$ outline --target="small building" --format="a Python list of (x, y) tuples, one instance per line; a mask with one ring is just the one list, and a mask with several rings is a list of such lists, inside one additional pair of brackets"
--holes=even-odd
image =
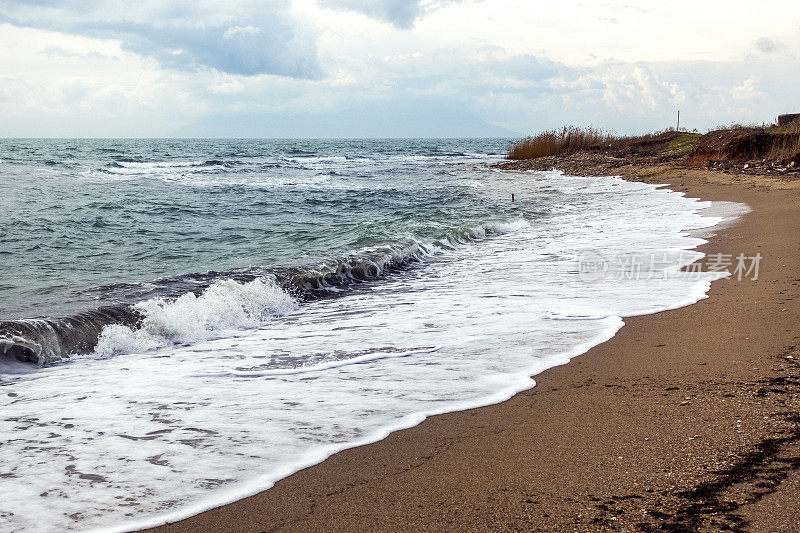
[(800, 113), (796, 113), (792, 114), (783, 114), (778, 116), (778, 126), (783, 126), (788, 125), (800, 119)]

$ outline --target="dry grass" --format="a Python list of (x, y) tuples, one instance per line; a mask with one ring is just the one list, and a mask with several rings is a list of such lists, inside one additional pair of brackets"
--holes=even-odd
[(622, 157), (629, 155), (638, 155), (672, 159), (687, 157), (690, 164), (707, 164), (718, 161), (726, 161), (732, 163), (765, 163), (800, 166), (800, 120), (783, 126), (767, 125), (762, 126), (733, 124), (702, 135), (698, 133), (678, 132), (672, 129), (645, 135), (619, 137), (599, 129), (569, 126), (524, 138), (509, 149), (507, 157), (514, 160), (529, 159), (558, 155), (577, 150), (590, 150)]
[(676, 155), (687, 153), (701, 135), (694, 133), (678, 132), (673, 129), (667, 129), (662, 131), (643, 135), (619, 137), (603, 146), (604, 150), (619, 155), (631, 154), (648, 155), (661, 155), (665, 154)]
[(572, 126), (566, 126), (559, 130), (546, 131), (535, 136), (527, 137), (519, 141), (509, 149), (507, 155), (508, 159), (532, 159), (561, 154), (573, 150), (591, 148), (614, 140), (613, 134), (592, 128), (580, 128)]
[(665, 148), (663, 153), (680, 156), (688, 155), (693, 149), (698, 140), (701, 138), (701, 134), (695, 133), (682, 132), (675, 135), (674, 139), (671, 139)]
[(560, 154), (575, 150), (590, 150), (616, 154), (621, 156), (626, 154), (657, 155), (667, 152), (673, 155), (683, 155), (689, 152), (700, 135), (695, 133), (680, 133), (670, 129), (650, 134), (631, 136), (617, 136), (605, 131), (589, 128), (578, 128), (570, 126), (558, 130), (548, 131), (531, 137), (527, 137), (516, 143), (508, 152), (507, 159), (532, 159)]
[(741, 161), (770, 160), (780, 162), (800, 159), (800, 120), (784, 126), (746, 126), (738, 125), (709, 132), (700, 139), (695, 146), (691, 161), (695, 164), (702, 164), (712, 161)]
[(800, 154), (800, 119), (784, 126), (774, 126), (766, 130), (771, 135), (772, 139), (768, 156), (767, 157), (771, 159), (788, 159), (792, 158), (797, 159)]

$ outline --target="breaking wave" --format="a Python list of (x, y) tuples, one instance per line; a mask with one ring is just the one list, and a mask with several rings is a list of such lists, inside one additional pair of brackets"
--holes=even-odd
[(41, 365), (61, 360), (71, 354), (88, 353), (92, 351), (100, 334), (108, 324), (118, 324), (124, 327), (134, 327), (142, 319), (138, 311), (128, 306), (113, 306), (80, 313), (70, 317), (59, 318), (14, 320), (0, 322), (0, 358), (5, 361), (17, 361)]
[(103, 171), (110, 174), (143, 175), (162, 175), (176, 172), (209, 170), (227, 168), (228, 166), (224, 161), (215, 159), (202, 161), (160, 161), (156, 162), (144, 161), (139, 161), (127, 159), (119, 159), (108, 164)]
[(302, 302), (339, 294), (361, 283), (375, 281), (393, 272), (401, 271), (440, 253), (495, 235), (517, 231), (529, 225), (526, 220), (519, 218), (512, 221), (491, 221), (478, 225), (452, 229), (436, 240), (425, 242), (410, 238), (402, 242), (367, 248), (311, 266), (272, 269), (256, 268), (188, 275), (160, 280), (157, 285), (161, 293), (133, 303), (104, 307), (67, 317), (16, 320), (0, 322), (0, 358), (6, 362), (20, 362), (44, 365), (57, 362), (75, 355), (95, 353), (99, 355), (140, 352), (176, 343), (191, 343), (222, 336), (227, 332), (256, 328), (272, 318), (295, 310)]
[(176, 343), (190, 343), (221, 335), (225, 332), (257, 327), (270, 318), (284, 314), (297, 309), (297, 301), (284, 292), (273, 280), (257, 279), (246, 284), (229, 279), (215, 282), (198, 297), (193, 293), (184, 294), (172, 302), (159, 298), (143, 301), (133, 307), (143, 317), (137, 325), (111, 324), (105, 327), (100, 334), (94, 351), (101, 355), (144, 351)]

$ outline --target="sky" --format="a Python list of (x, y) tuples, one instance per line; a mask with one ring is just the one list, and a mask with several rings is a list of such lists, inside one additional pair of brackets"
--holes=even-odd
[(394, 120), (393, 109), (416, 110), (422, 118), (443, 109), (437, 119), (457, 135), (468, 117), (519, 134), (530, 134), (567, 124), (598, 127), (622, 134), (659, 130), (674, 124), (676, 112), (681, 110), (681, 126), (702, 131), (733, 123), (769, 123), (782, 112), (800, 112), (800, 1), (610, 1), (564, 0), (557, 2), (503, 0), (265, 0), (192, 1), (0, 0), (0, 137), (161, 137), (189, 131), (200, 124), (213, 133), (215, 124), (235, 124), (241, 119), (272, 121), (277, 125), (301, 116), (300, 123), (337, 119), (353, 111), (352, 132), (357, 135), (367, 123)]

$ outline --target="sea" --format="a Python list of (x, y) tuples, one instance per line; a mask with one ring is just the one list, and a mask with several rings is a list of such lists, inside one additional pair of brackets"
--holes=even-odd
[(513, 139), (406, 139), (358, 140), (0, 139), (0, 494), (0, 531), (130, 530), (174, 520), (268, 489), (274, 482), (346, 448), (380, 440), (392, 431), (416, 425), (429, 416), (499, 402), (535, 385), (534, 376), (611, 338), (629, 317), (689, 305), (703, 298), (720, 272), (687, 272), (681, 268), (703, 257), (696, 249), (721, 224), (742, 212), (741, 206), (713, 205), (658, 186), (610, 177), (576, 177), (557, 172), (513, 172), (496, 169)]

